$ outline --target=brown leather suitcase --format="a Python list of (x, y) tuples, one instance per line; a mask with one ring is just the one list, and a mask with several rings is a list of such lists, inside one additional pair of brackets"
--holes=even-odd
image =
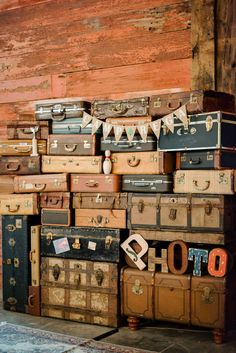
[(36, 107), (35, 116), (36, 120), (46, 120), (61, 121), (68, 118), (76, 118), (81, 117), (83, 116), (83, 112), (86, 111), (90, 112), (91, 105), (90, 102), (84, 101), (70, 101), (72, 102), (51, 103), (41, 104), (37, 104)]
[(125, 209), (127, 208), (128, 200), (128, 194), (126, 193), (108, 193), (104, 192), (106, 193), (74, 193), (73, 196), (73, 208), (77, 208), (98, 209), (98, 208), (105, 209)]
[[(0, 140), (0, 155), (5, 156), (23, 156), (27, 156), (31, 155), (32, 151), (32, 140), (27, 139), (23, 140), (24, 139), (20, 140)], [(37, 150), (38, 154), (46, 154), (47, 150), (47, 141), (45, 140), (37, 140)]]
[(101, 174), (71, 174), (70, 177), (70, 190), (73, 192), (119, 192), (121, 189), (121, 176), (112, 174), (107, 175)]
[(7, 135), (8, 139), (32, 139), (33, 135), (33, 131), (35, 131), (35, 135), (36, 139), (38, 139), (47, 140), (49, 132), (49, 123), (46, 121), (12, 121), (7, 124)]
[(57, 191), (59, 192), (46, 192), (40, 193), (40, 207), (43, 208), (51, 208), (66, 209), (70, 208), (70, 192), (61, 192)]
[(75, 209), (75, 226), (88, 227), (92, 227), (117, 228), (121, 229), (126, 228), (126, 210), (109, 209), (93, 209), (91, 213), (91, 209)]
[(39, 214), (38, 196), (35, 192), (30, 194), (17, 194), (19, 195), (11, 194), (0, 194), (0, 214), (3, 215), (34, 215)]
[(155, 290), (154, 299), (155, 315), (155, 319), (165, 321), (175, 322), (189, 324), (190, 322), (190, 293), (191, 275), (176, 275), (169, 273), (164, 273), (156, 272), (155, 275), (154, 284)]
[(70, 226), (71, 224), (71, 210), (69, 209), (60, 209), (45, 208), (41, 209), (41, 224), (43, 225), (62, 226)]
[(19, 193), (26, 193), (48, 191), (68, 191), (69, 186), (68, 183), (68, 174), (64, 173), (60, 173), (62, 174), (50, 174), (26, 176), (16, 176), (14, 179), (14, 192)]
[(40, 286), (29, 286), (29, 291), (28, 304), (26, 308), (26, 313), (36, 316), (41, 316), (41, 307), (40, 294), (41, 290)]
[(116, 327), (119, 326), (120, 318), (119, 310), (120, 306), (118, 294), (118, 264), (107, 262), (102, 262), (79, 260), (66, 259), (47, 257), (42, 257), (42, 263), (41, 267), (42, 271), (41, 280), (41, 315), (93, 324)]
[(150, 99), (149, 114), (152, 116), (161, 116), (169, 114), (173, 112), (177, 109), (186, 104), (187, 113), (189, 114), (205, 112), (209, 112), (213, 111), (220, 110), (227, 112), (235, 112), (235, 99), (233, 95), (226, 93), (212, 91), (194, 90), (196, 91), (179, 92), (167, 94), (157, 95), (152, 96)]
[(29, 256), (31, 267), (31, 285), (34, 286), (38, 287), (40, 284), (40, 244), (41, 230), (41, 226), (39, 225), (33, 225), (35, 226), (31, 226), (31, 247)]
[(12, 156), (7, 156), (5, 157), (1, 157), (0, 160), (0, 174), (17, 175), (36, 174), (40, 174), (41, 165), (40, 156), (31, 157), (29, 156), (19, 157), (21, 156), (10, 157)]
[(84, 156), (92, 156), (98, 154), (99, 142), (97, 135), (71, 134), (68, 135), (64, 134), (59, 135), (55, 134), (51, 134), (53, 135), (49, 135), (48, 140), (47, 149), (48, 155), (53, 155)]
[(71, 173), (93, 173), (97, 174), (102, 172), (102, 166), (103, 156), (69, 156), (71, 157), (65, 156), (48, 156), (44, 155), (42, 158), (42, 164), (41, 168), (43, 173), (64, 173), (62, 172)]
[(158, 151), (154, 152), (144, 152), (122, 153), (111, 153), (112, 169), (112, 174), (145, 174), (162, 174), (166, 174), (170, 173), (174, 170), (175, 166), (175, 155), (171, 153), (167, 153)]
[(2, 193), (6, 194), (7, 193), (12, 194), (10, 193), (14, 193), (14, 176), (10, 175), (0, 175), (0, 194)]

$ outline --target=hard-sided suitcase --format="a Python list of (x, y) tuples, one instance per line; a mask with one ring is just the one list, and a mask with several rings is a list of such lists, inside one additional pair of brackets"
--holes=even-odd
[(33, 131), (35, 134), (36, 139), (40, 139), (45, 140), (48, 138), (49, 130), (49, 123), (46, 121), (12, 121), (7, 124), (7, 135), (8, 139), (32, 139), (33, 137)]
[(35, 192), (30, 194), (17, 194), (19, 195), (11, 194), (0, 194), (0, 215), (35, 215), (39, 214), (39, 211), (38, 196)]
[(234, 194), (235, 190), (235, 171), (231, 169), (224, 170), (177, 170), (174, 174), (174, 193), (193, 193), (216, 194)]
[(3, 277), (3, 307), (7, 310), (21, 312), (25, 312), (28, 301), (28, 287), (31, 281), (29, 261), (30, 239), (30, 226), (38, 221), (37, 217), (33, 217), (18, 215), (20, 216), (2, 216), (2, 255)]
[(114, 262), (118, 263), (121, 261), (122, 255), (120, 244), (127, 236), (127, 231), (118, 229), (108, 228), (110, 229), (102, 228), (75, 227), (47, 226), (42, 226), (41, 231), (41, 256), (58, 257), (85, 260), (97, 261)]
[(82, 208), (99, 209), (97, 208), (106, 209), (127, 209), (128, 199), (128, 194), (126, 193), (108, 193), (104, 192), (106, 193), (74, 193), (73, 196), (73, 208)]
[(46, 191), (44, 192), (53, 191), (68, 191), (69, 186), (68, 181), (68, 174), (64, 173), (59, 173), (61, 174), (44, 174), (28, 176), (16, 176), (14, 179), (14, 192), (17, 193), (24, 193), (39, 192)]
[(141, 125), (148, 123), (152, 121), (152, 117), (150, 116), (137, 116), (133, 117), (115, 117), (107, 118), (105, 122), (114, 125), (118, 125), (131, 126), (136, 125), (134, 126)]
[(2, 193), (6, 194), (7, 193), (12, 194), (10, 193), (14, 193), (14, 176), (10, 175), (0, 175), (0, 194)]
[(211, 150), (205, 151), (199, 150), (201, 151), (176, 152), (176, 169), (213, 169), (236, 168), (236, 150)]
[(70, 190), (73, 192), (119, 192), (121, 189), (121, 176), (112, 174), (107, 175), (101, 174), (82, 174), (84, 175), (76, 174), (71, 174), (70, 177)]
[(42, 164), (41, 168), (43, 173), (64, 173), (62, 172), (71, 173), (92, 173), (96, 174), (102, 172), (102, 166), (103, 156), (70, 156), (72, 157), (64, 156), (48, 156), (44, 155), (42, 158)]
[(39, 225), (35, 225), (31, 226), (31, 234), (30, 236), (31, 240), (29, 256), (31, 267), (31, 286), (36, 286), (37, 288), (40, 284), (40, 246), (41, 226)]
[(75, 226), (90, 227), (94, 227), (117, 228), (121, 229), (126, 228), (126, 210), (113, 209), (107, 210), (109, 209), (93, 209), (91, 213), (91, 209), (75, 209)]
[(129, 141), (126, 135), (122, 135), (119, 141), (117, 143), (114, 136), (108, 136), (105, 140), (102, 136), (101, 139), (101, 151), (109, 150), (112, 152), (138, 152), (143, 151), (141, 152), (150, 151), (156, 151), (157, 149), (157, 141), (156, 137), (152, 135), (148, 135), (146, 141), (143, 140), (140, 135), (134, 135), (132, 141)]
[(186, 125), (178, 119), (174, 117), (174, 131), (173, 133), (168, 130), (165, 125), (162, 125), (159, 141), (159, 149), (162, 151), (175, 151), (198, 150), (221, 149), (234, 149), (236, 144), (235, 140), (236, 128), (236, 116), (233, 114), (225, 113), (221, 111), (216, 111), (214, 112), (191, 115), (188, 117), (188, 121)]
[(138, 175), (126, 175), (122, 176), (122, 191), (131, 192), (159, 192), (157, 193), (166, 192), (172, 192), (173, 190), (173, 177), (171, 174), (165, 175), (147, 175), (142, 174)]
[(40, 301), (41, 294), (41, 290), (40, 286), (29, 286), (29, 293), (28, 300), (28, 304), (26, 307), (26, 313), (36, 316), (41, 316), (41, 299)]
[(44, 225), (48, 225), (70, 226), (71, 224), (71, 210), (69, 209), (62, 209), (54, 208), (56, 209), (50, 208), (42, 208), (41, 211), (41, 224)]
[(91, 109), (92, 115), (98, 118), (103, 119), (111, 117), (117, 117), (124, 116), (128, 117), (137, 116), (143, 116), (148, 115), (149, 107), (149, 97), (142, 97), (140, 98), (131, 99), (123, 100), (105, 100), (101, 101), (97, 100), (93, 101)]
[(167, 94), (155, 95), (150, 98), (150, 104), (149, 111), (150, 115), (155, 116), (161, 116), (169, 114), (173, 112), (182, 106), (186, 105), (187, 113), (190, 114), (205, 112), (210, 112), (216, 110), (221, 110), (227, 112), (235, 112), (235, 100), (233, 95), (226, 93), (213, 91), (211, 90), (206, 91), (202, 90), (194, 90), (196, 91), (179, 92)]
[(40, 207), (43, 208), (52, 208), (57, 209), (55, 208), (64, 209), (69, 209), (70, 207), (70, 192), (63, 192), (57, 191), (59, 192), (46, 192), (40, 193)]
[(145, 174), (166, 174), (170, 173), (174, 170), (175, 166), (175, 158), (174, 154), (170, 153), (165, 153), (158, 151), (154, 152), (144, 152), (122, 153), (111, 153), (112, 169), (112, 174), (143, 174), (145, 170)]
[(0, 174), (17, 175), (39, 174), (40, 174), (41, 165), (40, 156), (31, 157), (29, 156), (22, 156), (24, 157), (17, 156), (13, 157), (11, 156), (7, 156), (5, 157), (1, 157), (0, 160)]
[[(52, 133), (55, 134), (92, 134), (92, 130), (93, 124), (91, 123), (87, 124), (87, 126), (82, 128), (83, 118), (79, 117), (80, 118), (68, 118), (61, 121), (53, 121), (52, 124)], [(96, 135), (100, 135), (102, 131), (101, 127), (99, 127), (95, 133)]]
[(42, 257), (42, 264), (41, 295), (41, 315), (57, 318), (65, 319), (87, 323), (115, 327), (119, 326), (120, 317), (119, 313), (118, 284), (118, 275), (119, 277), (118, 265), (110, 262), (97, 262), (47, 257)]
[(155, 292), (154, 296), (155, 318), (157, 320), (167, 321), (181, 323), (190, 324), (190, 293), (191, 275), (177, 275), (169, 273), (165, 273), (157, 272), (156, 274), (155, 272), (154, 287)]
[(84, 101), (75, 101), (71, 102), (67, 102), (59, 103), (37, 104), (36, 107), (35, 116), (36, 120), (48, 120), (59, 121), (63, 120), (67, 118), (75, 118), (82, 117), (84, 111), (89, 111), (91, 106), (92, 105), (88, 102)]
[(61, 155), (76, 156), (74, 155), (89, 156), (96, 155), (98, 152), (99, 142), (96, 135), (77, 135), (79, 134), (63, 135), (54, 134), (50, 135), (49, 134), (47, 148), (48, 146), (48, 155)]
[[(33, 150), (32, 144), (32, 140), (27, 139), (23, 140), (1, 140), (0, 143), (0, 155), (5, 156), (29, 156), (32, 154)], [(47, 142), (46, 140), (37, 140), (37, 150), (38, 154), (46, 154), (46, 150)]]

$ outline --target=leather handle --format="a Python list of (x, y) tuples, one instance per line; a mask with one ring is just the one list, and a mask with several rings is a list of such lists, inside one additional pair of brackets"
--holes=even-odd
[(34, 188), (38, 191), (43, 191), (45, 189), (46, 185), (47, 184), (34, 184)]
[(36, 263), (36, 261), (33, 261), (33, 252), (35, 255), (36, 251), (34, 250), (30, 250), (29, 255), (29, 262), (32, 263)]
[(200, 157), (196, 159), (192, 159), (192, 157), (189, 161), (189, 164), (194, 165), (200, 164), (201, 162), (201, 158)]
[(15, 208), (11, 208), (11, 205), (8, 205), (7, 203), (6, 207), (7, 207), (9, 212), (13, 213), (18, 211), (20, 207), (20, 205), (18, 204), (15, 205)]
[(171, 102), (167, 102), (167, 108), (172, 111), (173, 111), (181, 107), (182, 105), (181, 101), (179, 101), (177, 105), (178, 106), (173, 107), (171, 106)]
[(128, 111), (128, 107), (127, 105), (123, 103), (124, 104), (118, 103), (120, 104), (113, 105), (110, 110), (114, 113), (117, 114), (121, 115), (126, 113)]
[(146, 187), (150, 186), (150, 183), (147, 182), (135, 181), (133, 183), (134, 186), (141, 187)]
[(95, 226), (99, 227), (103, 227), (105, 224), (109, 223), (109, 219), (106, 217), (104, 217), (100, 215), (99, 214), (96, 218), (94, 217), (91, 218), (91, 223)]
[(15, 166), (10, 167), (10, 164), (6, 164), (6, 169), (9, 171), (15, 171), (19, 170), (20, 166), (20, 164), (16, 164)]
[(62, 197), (57, 199), (51, 198), (48, 199), (48, 204), (52, 205), (56, 205), (60, 203), (61, 201), (62, 203)]
[(198, 181), (197, 180), (193, 180), (194, 187), (198, 190), (200, 191), (204, 191), (208, 189), (210, 185), (210, 180), (203, 181), (205, 182), (204, 183), (205, 185), (201, 187), (198, 185)]
[(32, 134), (32, 130), (31, 132), (30, 128), (17, 128), (17, 131), (21, 132), (21, 133), (29, 135), (30, 134)]
[(21, 146), (14, 146), (14, 148), (13, 146), (14, 150), (20, 153), (26, 153), (31, 151), (32, 147), (33, 146), (25, 146), (27, 147)]
[[(76, 126), (76, 132), (78, 129), (78, 132), (81, 132), (82, 128), (81, 129), (81, 125), (77, 125), (79, 126)], [(70, 127), (70, 125), (67, 125), (67, 130), (71, 131), (72, 129), (73, 131), (73, 127)]]
[(77, 144), (73, 144), (69, 145), (70, 144), (64, 144), (64, 148), (67, 152), (71, 152), (75, 151), (76, 147), (77, 149)]
[(99, 183), (93, 180), (91, 180), (85, 183), (85, 185), (89, 187), (95, 187), (99, 185)]
[(29, 295), (28, 300), (28, 306), (32, 308), (34, 307), (33, 303), (32, 302), (35, 297), (35, 295), (33, 294), (31, 295)]
[(132, 158), (128, 159), (127, 160), (128, 165), (131, 167), (135, 167), (139, 165), (141, 160), (140, 159), (136, 159), (135, 155), (134, 157), (133, 155)]

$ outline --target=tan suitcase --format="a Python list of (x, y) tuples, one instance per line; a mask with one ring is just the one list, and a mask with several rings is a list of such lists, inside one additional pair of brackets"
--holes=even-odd
[(128, 194), (126, 193), (113, 193), (115, 192), (108, 193), (104, 192), (106, 193), (74, 193), (73, 196), (73, 208), (77, 208), (98, 209), (127, 209), (128, 201)]
[(174, 170), (175, 160), (175, 154), (162, 152), (156, 151), (158, 152), (144, 152), (122, 153), (111, 153), (112, 169), (112, 173), (115, 174), (166, 174), (170, 173)]
[(65, 156), (48, 156), (44, 155), (42, 158), (42, 173), (59, 173), (63, 172), (70, 173), (102, 173), (102, 166), (103, 156), (75, 156), (71, 157)]
[(64, 173), (60, 173), (62, 174), (36, 175), (20, 176), (16, 176), (14, 179), (14, 191), (17, 193), (24, 193), (39, 192), (46, 191), (44, 192), (55, 191), (68, 191), (69, 186), (68, 183), (68, 174)]
[(1, 175), (0, 178), (0, 194), (3, 193), (10, 193), (8, 194), (14, 193), (14, 176), (10, 175)]
[(31, 248), (30, 253), (31, 273), (31, 285), (34, 286), (39, 286), (40, 284), (40, 246), (41, 230), (41, 226), (39, 225), (34, 225), (36, 226), (31, 226)]
[(107, 175), (101, 174), (82, 174), (84, 175), (71, 174), (70, 177), (70, 190), (73, 192), (99, 192), (119, 192), (121, 188), (121, 176), (112, 174)]
[(120, 228), (118, 229), (126, 228), (126, 210), (120, 210), (110, 209), (112, 210), (104, 209), (93, 209), (91, 213), (91, 209), (75, 209), (75, 226), (95, 227), (114, 228)]
[(24, 120), (26, 121), (12, 121), (7, 124), (7, 136), (9, 140), (14, 139), (32, 139), (33, 135), (33, 134), (32, 130), (36, 130), (35, 132), (35, 136), (38, 140), (40, 139), (45, 140), (48, 138), (49, 128), (49, 122), (47, 121), (30, 121)]
[[(28, 156), (31, 155), (32, 151), (32, 140), (14, 140), (0, 141), (0, 155), (7, 156), (7, 155), (14, 156), (19, 156), (24, 155)], [(47, 152), (47, 141), (45, 140), (37, 140), (37, 150), (38, 154), (46, 154)]]
[(0, 214), (3, 215), (32, 215), (39, 214), (38, 201), (38, 196), (35, 192), (31, 194), (17, 194), (19, 195), (11, 194), (0, 194)]

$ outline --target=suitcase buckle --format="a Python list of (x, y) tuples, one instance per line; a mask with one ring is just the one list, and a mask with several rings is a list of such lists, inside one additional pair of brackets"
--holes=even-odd
[(95, 276), (98, 286), (101, 286), (104, 278), (104, 274), (102, 270), (100, 268), (95, 272)]
[(208, 287), (204, 287), (203, 289), (203, 293), (201, 297), (202, 297), (202, 302), (205, 304), (209, 304), (213, 303), (214, 299), (212, 295), (211, 294), (211, 289)]

